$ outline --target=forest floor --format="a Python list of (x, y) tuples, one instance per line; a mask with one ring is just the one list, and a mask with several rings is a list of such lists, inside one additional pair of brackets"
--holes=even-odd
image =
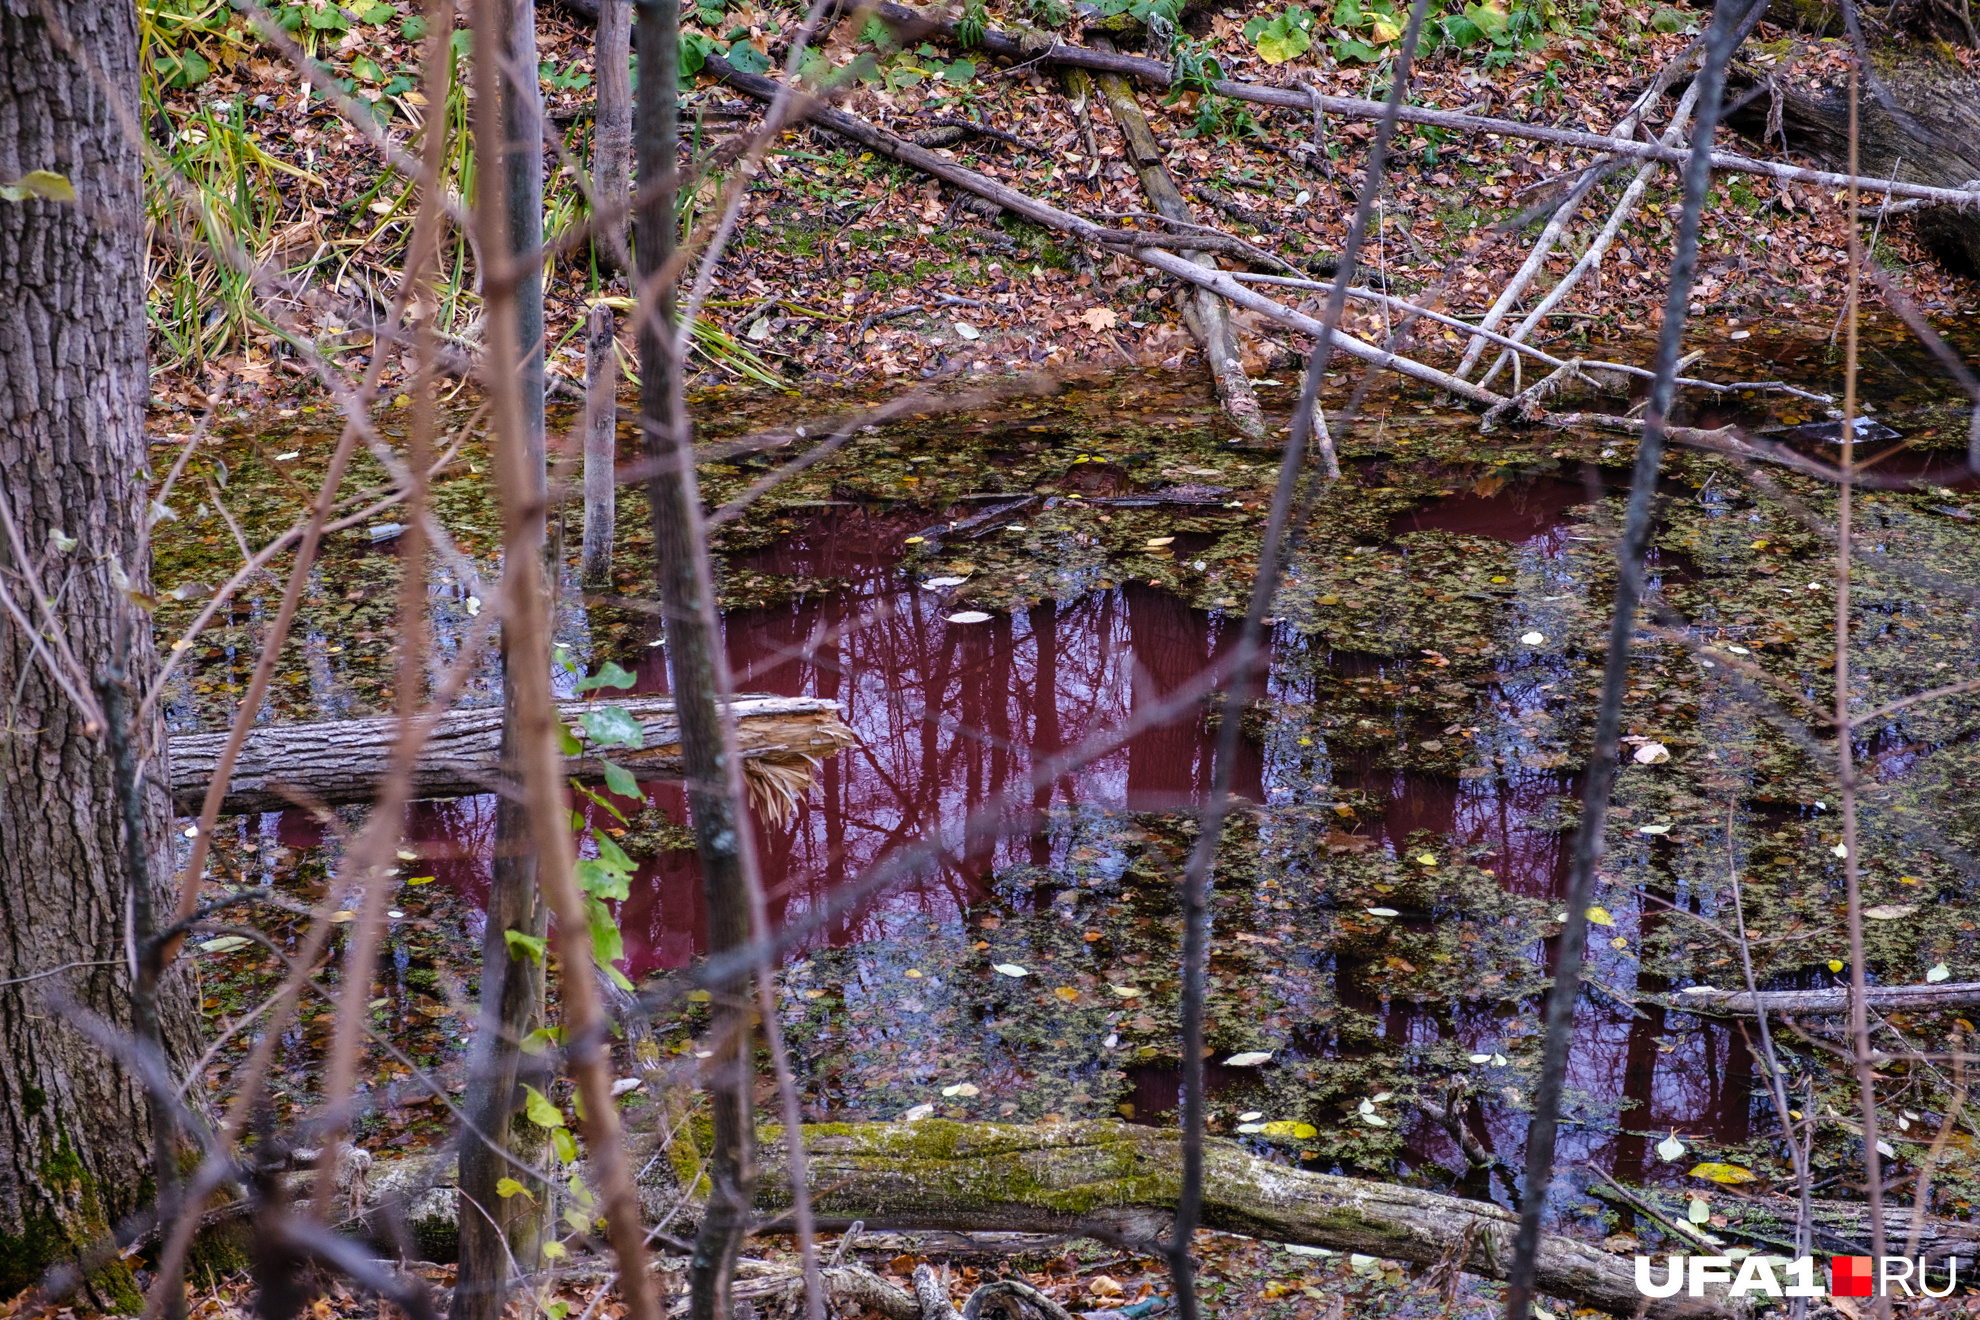
[[(1195, 364), (1198, 356), (1177, 312), (1177, 283), (1123, 257), (1089, 254), (1024, 222), (979, 217), (946, 186), (808, 127), (791, 130), (750, 185), (737, 239), (715, 272), (698, 383), (832, 387), (1045, 367)], [(370, 323), (388, 301), (413, 212), (410, 188), (320, 94), (299, 98), (294, 73), (237, 26), (182, 38), (211, 56), (204, 82), (163, 93), (157, 119), (186, 183), (219, 199), (220, 222), (259, 262), (263, 288), (286, 289), (264, 321), (242, 312), (240, 287), (161, 226), (153, 263), (158, 409), (196, 408), (231, 381), (236, 409), (297, 402), (315, 383), (275, 326), (353, 369), (368, 361)], [(1103, 100), (1092, 99), (1084, 126), (1053, 75), (859, 41), (847, 20), (823, 44), (835, 64), (865, 63), (845, 108), (910, 137), (981, 122), (1022, 143), (971, 135), (940, 153), (1077, 214), (1123, 216), (1149, 209)], [(1464, 318), (1483, 312), (1521, 261), (1563, 179), (1585, 155), (1404, 126), (1365, 261), (1371, 279)], [(1309, 115), (1189, 94), (1141, 97), (1170, 169), (1199, 216), (1303, 266), (1341, 248), (1371, 124), (1335, 123), (1317, 154)], [(1605, 132), (1652, 74), (1694, 38), (1702, 12), (1611, 2), (1551, 15), (1527, 43), (1440, 48), (1419, 59), (1412, 102)], [(1841, 193), (1722, 174), (1706, 215), (1692, 334), (1704, 339), (1798, 321), (1826, 338), (1840, 313), (1848, 238)], [(1601, 270), (1558, 307), (1537, 339), (1560, 348), (1642, 333), (1659, 322), (1675, 212), (1674, 178), (1662, 172)], [(387, 136), (408, 145), (424, 112), (405, 6), (370, 5), (340, 33), (308, 31), (330, 73), (379, 108)], [(588, 154), (592, 32), (546, 7), (540, 37), (548, 111), (566, 142), (549, 163), (550, 228), (583, 212), (570, 163)], [(1268, 67), (1245, 32), (1273, 11), (1240, 4), (1187, 22), (1232, 79), (1309, 82), (1334, 95), (1378, 93), (1388, 68), (1335, 57), (1345, 38), (1320, 36), (1303, 58)], [(593, 299), (625, 294), (624, 277), (602, 277), (583, 248), (553, 265), (546, 302), (551, 371), (582, 387), (582, 322)], [(1941, 319), (1980, 313), (1980, 287), (1932, 265), (1901, 214), (1875, 228), (1873, 257), (1923, 310)], [(1777, 78), (1822, 82), (1844, 67), (1847, 45), (1761, 24), (1756, 57)], [(799, 11), (744, 3), (702, 12), (704, 39), (781, 56)], [(756, 120), (760, 109), (704, 78), (688, 96), (689, 150)], [(472, 277), (460, 248), (451, 249), (440, 326), (470, 346), (478, 337)], [(1238, 315), (1253, 373), (1290, 367), (1304, 346), (1247, 312)], [(1568, 268), (1608, 212), (1601, 189), (1527, 301)], [(1428, 326), (1410, 351), (1443, 366), (1461, 350), (1456, 331)], [(1348, 328), (1378, 338), (1384, 313), (1350, 305)], [(706, 220), (722, 180), (711, 175), (694, 196), (689, 219)], [(411, 372), (403, 359), (384, 367), (386, 398)], [(472, 166), (450, 144), (451, 184)], [(242, 178), (257, 183), (252, 199), (232, 196)], [(459, 128), (464, 100), (441, 118)], [(1721, 128), (1721, 144), (1755, 151)]]

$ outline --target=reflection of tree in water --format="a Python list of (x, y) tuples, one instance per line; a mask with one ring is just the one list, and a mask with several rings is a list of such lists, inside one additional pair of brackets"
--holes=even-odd
[[(902, 590), (897, 570), (857, 551), (858, 537), (826, 538), (806, 572), (848, 580), (848, 589), (725, 618), (730, 658), (742, 690), (839, 699), (862, 744), (826, 762), (810, 798), (787, 826), (756, 826), (774, 920), (813, 905), (891, 853), (939, 831), (956, 836), (970, 813), (991, 806), (1009, 832), (970, 840), (963, 853), (930, 865), (832, 928), (832, 943), (886, 937), (921, 919), (949, 921), (986, 896), (989, 876), (1015, 863), (1050, 869), (1069, 847), (1064, 831), (1031, 827), (1060, 808), (1163, 809), (1199, 801), (1209, 785), (1213, 739), (1197, 704), (1078, 772), (1027, 790), (1025, 781), (1039, 761), (1088, 735), (1125, 723), (1193, 678), (1229, 646), (1235, 621), (1218, 620), (1152, 588), (1095, 592), (1068, 606), (1048, 602), (974, 626), (949, 624), (950, 606), (931, 590)], [(701, 948), (699, 884), (692, 855), (678, 852), (647, 863), (624, 920), (634, 973), (681, 965)], [(658, 650), (648, 650), (639, 671), (641, 693), (664, 691), (664, 664)], [(1262, 800), (1262, 762), (1254, 753), (1237, 775), (1238, 792)], [(682, 820), (681, 795), (675, 786), (648, 785), (674, 820)]]

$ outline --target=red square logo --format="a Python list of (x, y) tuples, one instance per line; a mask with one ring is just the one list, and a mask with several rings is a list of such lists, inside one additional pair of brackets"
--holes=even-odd
[(1873, 1258), (1865, 1256), (1834, 1256), (1832, 1260), (1831, 1292), (1834, 1297), (1874, 1297)]

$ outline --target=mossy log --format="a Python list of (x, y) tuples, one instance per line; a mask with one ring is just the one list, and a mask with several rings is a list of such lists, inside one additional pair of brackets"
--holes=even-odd
[[(393, 716), (351, 720), (266, 725), (251, 732), (235, 766), (221, 810), (228, 813), (275, 810), (300, 803), (336, 804), (371, 801), (387, 769), (399, 725)], [(837, 702), (826, 699), (739, 695), (733, 702), (742, 754), (755, 794), (772, 805), (796, 789), (791, 769), (803, 770), (856, 741)], [(421, 750), (413, 769), (412, 799), (482, 794), (497, 788), (502, 710), (493, 708), (450, 711), (442, 716)], [(641, 722), (644, 746), (638, 750), (612, 749), (610, 759), (642, 778), (680, 777), (679, 730), (671, 697), (609, 699)], [(169, 742), (173, 798), (179, 812), (198, 811), (228, 735), (223, 732), (174, 735)], [(594, 782), (605, 775), (602, 760), (582, 754), (567, 761), (567, 773)], [(558, 717), (574, 727), (593, 702), (563, 702)]]
[[(1168, 1230), (1181, 1182), (1181, 1140), (1174, 1131), (1109, 1122), (1016, 1126), (929, 1120), (914, 1124), (817, 1124), (804, 1130), (814, 1211), (822, 1227), (839, 1227), (861, 1219), (871, 1228), (1047, 1231), (1085, 1234), (1147, 1250)], [(1380, 1182), (1302, 1171), (1262, 1160), (1235, 1142), (1206, 1141), (1203, 1227), (1268, 1240), (1429, 1264), (1463, 1249), (1463, 1269), (1487, 1277), (1506, 1277), (1518, 1215), (1503, 1207)], [(1548, 1234), (1539, 1248), (1538, 1283), (1540, 1291), (1617, 1314), (1665, 1318), (1745, 1315), (1744, 1308), (1720, 1296), (1645, 1301), (1635, 1285), (1633, 1261), (1572, 1238)], [(766, 1210), (782, 1209), (790, 1195), (781, 1130), (764, 1127), (759, 1203)]]

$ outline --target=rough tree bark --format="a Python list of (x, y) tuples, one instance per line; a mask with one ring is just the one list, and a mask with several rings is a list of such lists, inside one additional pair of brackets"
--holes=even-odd
[[(148, 393), (142, 277), (142, 184), (135, 132), (138, 82), (136, 16), (130, 5), (0, 0), (0, 182), (48, 169), (73, 183), (75, 201), (0, 202), (0, 487), (20, 531), (19, 548), (0, 536), (0, 569), (16, 602), (33, 610), (20, 555), (61, 586), (58, 627), (87, 664), (108, 656), (121, 628), (132, 640), (128, 677), (141, 684), (157, 670), (148, 621), (120, 590), (119, 569), (146, 590), (144, 409)], [(133, 1029), (120, 829), (110, 760), (82, 711), (65, 697), (16, 622), (0, 621), (0, 1015), (0, 1296), (15, 1293), (150, 1197), (147, 1106), (139, 1083), (64, 1021), (69, 1012), (88, 1012), (128, 1035)], [(170, 802), (164, 786), (162, 726), (157, 720), (131, 731), (143, 782), (142, 818), (153, 878), (171, 875)], [(159, 1005), (170, 1054), (194, 1040), (193, 1007), (182, 977), (167, 976)], [(113, 1262), (89, 1281), (98, 1305), (136, 1308), (127, 1266)]]
[[(1918, 40), (1903, 32), (1880, 34), (1877, 25), (1865, 22), (1873, 71), (1890, 100), (1889, 106), (1867, 81), (1860, 100), (1860, 173), (1953, 189), (1980, 181), (1980, 83), (1933, 40)], [(1746, 137), (1779, 148), (1783, 133), (1790, 148), (1831, 169), (1846, 169), (1848, 156), (1848, 106), (1845, 86), (1825, 82), (1816, 87), (1757, 68), (1735, 66), (1728, 95), (1756, 86), (1766, 89), (1728, 123)], [(1915, 209), (1912, 219), (1916, 235), (1948, 270), (1980, 276), (1980, 208), (1939, 205)], [(1883, 199), (1867, 193), (1864, 207), (1873, 208)]]
[(592, 163), (595, 213), (604, 218), (604, 231), (592, 247), (601, 268), (617, 269), (621, 265), (630, 218), (629, 207), (632, 158), (632, 92), (630, 78), (632, 0), (611, 0), (596, 15), (595, 59), (597, 102)]

